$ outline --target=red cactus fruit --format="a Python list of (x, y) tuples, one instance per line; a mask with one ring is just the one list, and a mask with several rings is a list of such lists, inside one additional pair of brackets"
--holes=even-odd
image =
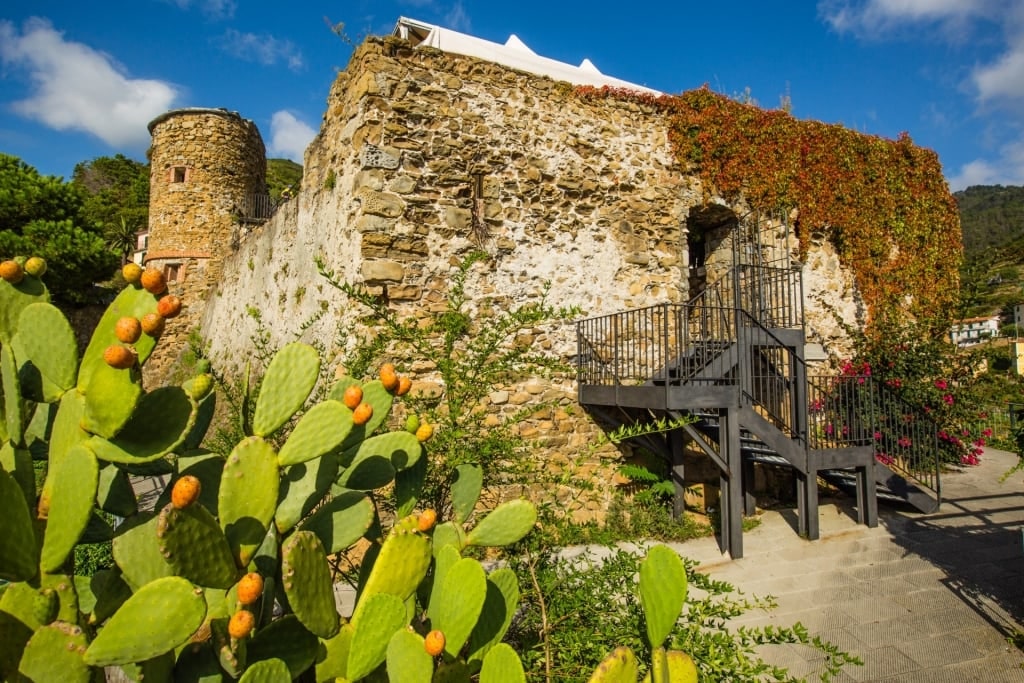
[(237, 593), (238, 601), (243, 605), (250, 605), (256, 602), (262, 596), (264, 585), (264, 581), (262, 576), (256, 572), (250, 572), (241, 579), (238, 584)]
[(174, 295), (167, 295), (158, 300), (157, 307), (157, 313), (167, 320), (178, 316), (182, 309), (182, 302), (180, 298)]
[(386, 391), (393, 392), (398, 388), (400, 380), (393, 364), (387, 363), (382, 365), (379, 371), (379, 378)]
[(360, 403), (353, 412), (353, 416), (352, 417), (354, 425), (363, 425), (367, 423), (372, 416), (373, 412), (372, 406), (367, 403)]
[(396, 395), (403, 396), (408, 393), (412, 386), (412, 380), (408, 377), (403, 375), (399, 379), (399, 383), (396, 390)]
[(142, 331), (151, 337), (157, 337), (161, 335), (165, 326), (165, 319), (157, 313), (147, 313), (141, 320)]
[(444, 651), (445, 643), (445, 635), (439, 630), (433, 630), (428, 633), (424, 640), (424, 649), (431, 657), (435, 657), (439, 655)]
[(24, 277), (24, 269), (17, 261), (11, 260), (0, 262), (0, 278), (12, 284), (17, 284), (21, 282)]
[(143, 268), (134, 262), (126, 264), (122, 268), (122, 276), (128, 284), (135, 285), (140, 285), (143, 272)]
[(437, 517), (436, 511), (432, 509), (426, 509), (418, 516), (417, 523), (417, 527), (419, 531), (426, 532), (433, 528), (436, 523)]
[(361, 387), (355, 384), (354, 384), (347, 387), (344, 392), (342, 401), (346, 406), (352, 410), (354, 410), (362, 403), (363, 391)]
[(234, 614), (229, 621), (228, 628), (228, 632), (231, 638), (238, 640), (245, 638), (251, 633), (255, 625), (255, 618), (253, 614), (247, 610), (242, 609)]
[(153, 268), (148, 268), (141, 274), (140, 281), (143, 288), (155, 295), (163, 294), (167, 289), (165, 276), (159, 269)]

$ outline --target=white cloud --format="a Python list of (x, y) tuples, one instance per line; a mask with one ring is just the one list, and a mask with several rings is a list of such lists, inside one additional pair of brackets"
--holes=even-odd
[(300, 50), (290, 41), (277, 39), (268, 34), (259, 35), (251, 33), (243, 33), (233, 29), (228, 29), (222, 37), (221, 48), (236, 58), (269, 66), (283, 61), (291, 70), (296, 71), (303, 67), (304, 61)]
[(1024, 40), (1020, 40), (1019, 44), (1013, 46), (997, 60), (993, 63), (975, 68), (972, 73), (972, 81), (977, 91), (978, 97), (981, 102), (985, 102), (1024, 99)]
[(269, 151), (272, 155), (281, 156), (302, 164), (305, 149), (316, 135), (316, 131), (287, 111), (282, 110), (274, 113), (271, 120), (271, 139)]
[(924, 23), (932, 24), (943, 29), (947, 38), (962, 36), (967, 21), (973, 18), (994, 18), (1005, 14), (1002, 0), (821, 0), (818, 5), (819, 13), (838, 32), (848, 32), (867, 38)]
[(193, 6), (198, 7), (203, 14), (211, 19), (225, 19), (233, 16), (237, 6), (236, 0), (169, 0), (182, 9), (188, 9)]
[(466, 33), (470, 32), (472, 28), (470, 18), (462, 4), (461, 0), (457, 0), (444, 16), (444, 26), (450, 29)]
[(1001, 148), (995, 160), (976, 159), (962, 166), (958, 174), (948, 179), (951, 190), (956, 191), (975, 185), (1024, 185), (1024, 137), (1020, 137), (1017, 141), (1008, 144)]
[(12, 109), (21, 115), (57, 130), (78, 130), (92, 134), (114, 147), (138, 147), (149, 143), (148, 122), (171, 107), (180, 94), (174, 86), (164, 81), (128, 78), (123, 67), (110, 56), (80, 43), (69, 41), (46, 20), (34, 18), (25, 22), (22, 33), (10, 22), (0, 22), (0, 59), (6, 65), (27, 72), (33, 87), (28, 98), (12, 103)]

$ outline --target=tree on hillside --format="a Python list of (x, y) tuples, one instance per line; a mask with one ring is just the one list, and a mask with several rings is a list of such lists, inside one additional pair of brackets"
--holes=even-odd
[(968, 257), (972, 257), (991, 247), (1000, 247), (1024, 235), (1024, 187), (995, 185), (997, 186), (973, 186), (953, 194), (960, 209), (961, 225), (965, 250)]
[(88, 223), (97, 227), (102, 233), (109, 247), (120, 256), (122, 264), (128, 261), (135, 249), (135, 234), (148, 225), (149, 185), (149, 166), (118, 154), (112, 157), (98, 157), (90, 161), (80, 163), (75, 166), (71, 183), (83, 191), (83, 217)]
[(40, 255), (48, 261), (50, 274), (48, 284), (55, 299), (71, 303), (83, 303), (89, 301), (94, 283), (108, 279), (117, 267), (117, 257), (107, 248), (99, 228), (89, 221), (84, 211), (84, 195), (80, 188), (57, 177), (40, 175), (37, 170), (13, 156), (0, 153), (0, 258), (6, 259), (19, 255)]

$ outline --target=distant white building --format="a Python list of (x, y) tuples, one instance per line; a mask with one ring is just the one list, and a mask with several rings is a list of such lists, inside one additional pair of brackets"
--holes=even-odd
[(998, 315), (992, 315), (965, 319), (954, 324), (950, 331), (950, 339), (952, 343), (960, 347), (966, 347), (999, 336), (1000, 319)]

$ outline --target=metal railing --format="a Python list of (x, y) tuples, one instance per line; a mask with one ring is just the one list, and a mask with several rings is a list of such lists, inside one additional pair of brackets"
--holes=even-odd
[(737, 270), (738, 286), (737, 305), (766, 327), (802, 329), (804, 324), (801, 279), (800, 272), (791, 268), (783, 268), (767, 266), (743, 265)]
[(238, 208), (240, 222), (257, 223), (261, 223), (272, 217), (280, 205), (268, 194), (249, 194), (244, 197), (241, 204)]
[(733, 383), (734, 379), (724, 374), (694, 379), (735, 342), (735, 308), (718, 303), (716, 291), (709, 290), (689, 304), (663, 304), (577, 321), (577, 375), (579, 383), (590, 385), (640, 385), (649, 381), (675, 383), (690, 381)]

